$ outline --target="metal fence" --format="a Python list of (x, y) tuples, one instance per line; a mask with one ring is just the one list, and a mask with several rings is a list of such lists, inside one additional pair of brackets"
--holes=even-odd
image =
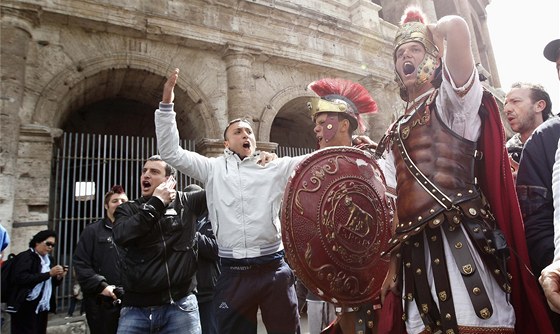
[(307, 148), (291, 147), (284, 147), (280, 146), (277, 148), (277, 152), (276, 152), (279, 157), (288, 156), (297, 156), (306, 154), (310, 153), (314, 151), (314, 149)]
[[(55, 147), (53, 164), (52, 209), (51, 215), (54, 229), (58, 232), (58, 241), (55, 255), (57, 264), (67, 264), (71, 267), (69, 274), (57, 292), (60, 309), (66, 309), (72, 294), (72, 257), (80, 235), (86, 225), (104, 217), (104, 195), (114, 185), (121, 184), (130, 200), (140, 197), (140, 179), (144, 161), (157, 152), (156, 138), (76, 133), (64, 133)], [(285, 147), (279, 147), (276, 153), (280, 156), (294, 156), (309, 153), (312, 149)], [(177, 189), (182, 189), (187, 185), (196, 181), (179, 173)], [(181, 140), (181, 146), (191, 151), (195, 151), (195, 141)]]

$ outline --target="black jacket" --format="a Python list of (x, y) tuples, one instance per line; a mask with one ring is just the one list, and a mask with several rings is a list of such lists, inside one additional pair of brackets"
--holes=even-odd
[(543, 268), (552, 262), (554, 255), (554, 226), (553, 222), (554, 210), (552, 194), (552, 171), (555, 160), (555, 155), (560, 137), (560, 117), (555, 116), (550, 118), (535, 129), (532, 135), (525, 144), (523, 149), (517, 176), (516, 188), (524, 223), (528, 250), (533, 272), (538, 275)]
[[(63, 281), (50, 276), (49, 272), (41, 273), (41, 259), (33, 250), (29, 249), (17, 255), (12, 270), (9, 294), (7, 300), (7, 312), (12, 313), (16, 312), (26, 300), (27, 296), (36, 285), (51, 278), (52, 280), (52, 292), (50, 298), (50, 312), (56, 313), (55, 288)], [(55, 265), (51, 256), (51, 268)]]
[(196, 218), (206, 210), (206, 198), (204, 192), (187, 194), (182, 192), (177, 192), (176, 200), (166, 208), (161, 200), (156, 197), (140, 198), (120, 205), (115, 212), (116, 221), (113, 230), (114, 240), (118, 245), (128, 250), (123, 262), (123, 285), (126, 292), (123, 301), (123, 306), (134, 306), (141, 307), (161, 305), (169, 303), (173, 300), (179, 300), (193, 291), (195, 283), (196, 263), (196, 255), (195, 224)]
[(109, 285), (122, 286), (120, 271), (120, 265), (119, 256), (124, 256), (125, 250), (117, 247), (113, 242), (112, 223), (108, 218), (104, 218), (87, 226), (81, 234), (76, 250), (73, 257), (73, 267), (76, 272), (76, 276), (83, 292), (86, 297), (98, 295)]
[(205, 212), (202, 216), (198, 217), (197, 222), (197, 234), (196, 232), (198, 247), (198, 270), (196, 275), (197, 283), (196, 292), (198, 303), (209, 302), (213, 299), (215, 285), (220, 274), (220, 269), (218, 253), (218, 247), (216, 239), (213, 232), (210, 220), (208, 218), (208, 212)]

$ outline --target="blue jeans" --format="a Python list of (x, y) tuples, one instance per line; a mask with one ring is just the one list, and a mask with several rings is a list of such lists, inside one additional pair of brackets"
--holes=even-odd
[(178, 333), (195, 334), (201, 334), (201, 328), (197, 300), (193, 293), (175, 302), (175, 304), (169, 304), (151, 307), (132, 307), (128, 306), (122, 308), (119, 323), (118, 334), (137, 334), (154, 333), (163, 334), (167, 333), (172, 334)]

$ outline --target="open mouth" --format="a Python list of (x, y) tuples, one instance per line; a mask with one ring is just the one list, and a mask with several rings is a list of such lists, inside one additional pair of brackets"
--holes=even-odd
[(318, 136), (317, 138), (316, 136), (317, 142), (318, 143), (320, 143), (322, 141), (323, 137), (322, 136)]
[(248, 149), (250, 149), (251, 145), (249, 142), (245, 142), (243, 145), (243, 148)]
[(151, 185), (152, 184), (148, 181), (142, 181), (142, 187), (145, 188), (149, 188)]
[(413, 64), (409, 62), (405, 62), (403, 66), (403, 72), (405, 75), (409, 75), (413, 73), (415, 70), (415, 68)]

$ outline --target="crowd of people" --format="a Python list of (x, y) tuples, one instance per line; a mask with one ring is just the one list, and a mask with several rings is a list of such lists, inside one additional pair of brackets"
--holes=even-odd
[[(308, 295), (308, 318), (313, 333), (546, 333), (560, 332), (560, 117), (554, 115), (549, 95), (540, 84), (515, 83), (507, 94), (502, 111), (515, 134), (507, 143), (497, 104), (480, 82), (471, 47), (471, 38), (467, 23), (460, 16), (447, 16), (429, 24), (419, 9), (414, 7), (407, 9), (395, 37), (393, 55), (394, 71), (406, 112), (392, 124), (378, 144), (361, 135), (361, 114), (377, 111), (376, 103), (362, 86), (349, 80), (325, 78), (308, 85), (316, 95), (308, 102), (319, 150), (335, 146), (358, 146), (377, 160), (386, 181), (386, 194), (395, 204), (390, 245), (382, 253), (390, 263), (378, 300), (348, 308), (313, 292)], [(233, 119), (224, 130), (224, 154), (212, 159), (180, 147), (173, 101), (180, 70), (175, 69), (164, 84), (162, 100), (154, 116), (159, 154), (145, 160), (140, 180), (141, 197), (129, 201), (122, 186), (114, 186), (104, 197), (105, 218), (86, 227), (81, 235), (72, 262), (83, 298), (82, 302), (91, 333), (256, 333), (258, 309), (268, 333), (301, 333), (295, 274), (285, 259), (280, 218), (281, 201), (287, 184), (297, 165), (309, 156), (281, 157), (257, 150), (255, 137), (250, 120)], [(53, 292), (67, 274), (67, 267), (55, 265), (49, 256), (58, 239), (55, 231), (45, 230), (34, 235), (27, 251), (18, 254), (7, 306), (12, 313), (12, 333), (43, 333), (46, 329), (48, 312), (56, 309)], [(555, 63), (560, 80), (560, 39), (550, 42), (544, 49), (545, 58)], [(190, 185), (182, 191), (175, 190), (177, 170), (199, 181), (203, 186)]]

